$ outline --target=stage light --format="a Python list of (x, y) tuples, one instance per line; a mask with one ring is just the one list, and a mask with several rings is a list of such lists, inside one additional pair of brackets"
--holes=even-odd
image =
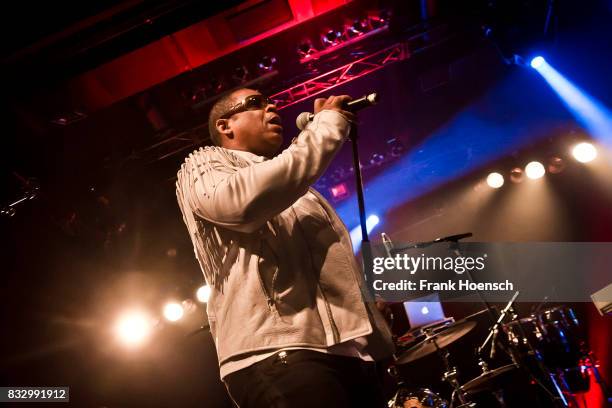
[(500, 173), (494, 172), (490, 173), (487, 177), (487, 184), (492, 188), (496, 189), (502, 187), (504, 183), (504, 177)]
[(365, 20), (358, 19), (354, 20), (352, 25), (346, 27), (346, 31), (348, 35), (349, 36), (354, 37), (362, 35), (368, 30), (368, 21), (366, 20)]
[(193, 300), (189, 299), (186, 299), (182, 301), (181, 304), (185, 313), (190, 313), (188, 314), (195, 312), (195, 311), (197, 307)]
[(382, 154), (378, 153), (374, 153), (371, 157), (370, 160), (370, 164), (374, 166), (379, 166), (383, 164), (385, 160), (385, 156)]
[(139, 311), (132, 311), (124, 314), (118, 320), (115, 327), (115, 331), (120, 341), (129, 347), (141, 345), (150, 335), (152, 328), (152, 320), (146, 313)]
[(541, 162), (535, 161), (531, 161), (533, 162), (528, 163), (525, 168), (525, 173), (529, 179), (538, 179), (544, 176), (545, 174), (545, 169)]
[(248, 78), (249, 73), (246, 67), (244, 66), (239, 66), (234, 69), (233, 74), (233, 78), (238, 81), (241, 82), (245, 82)]
[(581, 89), (566, 78), (546, 61), (542, 59), (542, 63), (538, 65), (536, 69), (541, 76), (545, 79), (550, 86), (557, 94), (572, 114), (592, 136), (605, 144), (612, 145), (612, 112), (602, 103)]
[(211, 290), (210, 286), (206, 285), (202, 285), (198, 290), (197, 289), (196, 296), (199, 302), (204, 303), (208, 302), (209, 298), (210, 298)]
[(169, 302), (164, 306), (163, 311), (164, 316), (168, 321), (175, 322), (181, 319), (184, 314), (184, 310), (181, 304), (176, 302)]
[(326, 46), (329, 47), (337, 45), (341, 42), (342, 33), (341, 32), (336, 30), (330, 29), (323, 34), (321, 38), (322, 43)]
[(272, 71), (276, 62), (276, 57), (264, 56), (258, 64), (258, 68), (263, 72), (268, 72)]
[(369, 16), (368, 18), (370, 26), (374, 29), (380, 28), (386, 25), (387, 23), (385, 18), (380, 16)]
[(390, 149), (390, 153), (392, 157), (397, 158), (402, 156), (406, 150), (405, 146), (402, 143), (402, 142), (395, 138), (392, 139), (387, 141), (387, 145), (388, 144)]
[(316, 50), (313, 46), (312, 42), (309, 40), (304, 40), (298, 45), (298, 49), (297, 49), (299, 57), (302, 58), (309, 58), (312, 54), (316, 52)]
[[(432, 192), (448, 183), (477, 171), (502, 158), (510, 155), (549, 136), (547, 132), (535, 131), (541, 126), (542, 114), (548, 114), (549, 100), (553, 95), (540, 92), (534, 95), (532, 91), (535, 71), (528, 69), (528, 75), (511, 76), (498, 82), (446, 124), (433, 131), (418, 144), (412, 144), (392, 163), (381, 172), (368, 179), (367, 184), (367, 208), (375, 209), (382, 214)], [(357, 225), (358, 206), (356, 200), (343, 200), (335, 209), (345, 224), (351, 226)], [(483, 114), (483, 110), (501, 101), (505, 104), (504, 109), (516, 113), (510, 125), (499, 126), (502, 120), (489, 113)], [(525, 108), (525, 101), (533, 97), (532, 101), (538, 108)], [(485, 182), (487, 173), (481, 175), (483, 189), (491, 191)], [(477, 135), (488, 134), (486, 141)], [(465, 161), (467, 151), (470, 159)], [(541, 184), (536, 181), (529, 184)], [(525, 62), (528, 68), (529, 59)], [(463, 146), (455, 148), (449, 146)]]
[(548, 164), (547, 168), (549, 173), (554, 174), (558, 174), (562, 172), (565, 168), (565, 162), (562, 158), (554, 156), (549, 158)]
[(226, 85), (224, 81), (219, 79), (215, 77), (211, 77), (206, 85), (205, 92), (206, 92), (206, 96), (209, 96), (216, 95), (222, 92), (226, 87)]
[(330, 175), (330, 178), (333, 182), (338, 183), (342, 182), (345, 179), (349, 176), (347, 170), (342, 167), (338, 167), (334, 169)]
[(572, 154), (576, 160), (582, 163), (587, 163), (593, 161), (597, 156), (597, 150), (593, 144), (587, 142), (583, 142), (574, 146), (572, 150)]
[(541, 67), (546, 61), (545, 60), (542, 56), (536, 56), (531, 60), (530, 65), (532, 68), (537, 69)]
[(338, 201), (348, 197), (349, 195), (349, 191), (348, 187), (346, 183), (340, 183), (330, 188), (329, 190), (331, 194), (334, 201)]
[(523, 171), (521, 168), (517, 167), (511, 170), (510, 175), (510, 180), (514, 183), (521, 183), (523, 180)]

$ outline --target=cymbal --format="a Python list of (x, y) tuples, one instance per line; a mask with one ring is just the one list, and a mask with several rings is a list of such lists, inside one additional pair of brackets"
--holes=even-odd
[(436, 333), (431, 335), (427, 335), (425, 339), (421, 341), (407, 350), (400, 354), (395, 363), (398, 364), (406, 364), (421, 358), (437, 351), (437, 348), (443, 348), (449, 345), (463, 336), (473, 329), (476, 325), (476, 322), (464, 321), (466, 322), (455, 323)]
[(516, 374), (517, 366), (513, 364), (510, 364), (484, 373), (477, 377), (469, 381), (461, 387), (461, 390), (468, 393), (477, 393), (484, 390), (494, 390), (501, 387), (502, 385), (507, 384), (513, 375)]

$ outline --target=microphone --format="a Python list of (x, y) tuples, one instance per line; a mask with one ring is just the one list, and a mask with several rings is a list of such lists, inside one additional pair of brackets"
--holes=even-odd
[(360, 110), (374, 105), (379, 102), (379, 95), (375, 92), (365, 95), (360, 98), (352, 100), (345, 105), (346, 110), (353, 112), (356, 112)]
[[(372, 93), (365, 95), (361, 98), (355, 99), (345, 104), (342, 108), (348, 111), (355, 112), (360, 110), (374, 105), (378, 103), (379, 97), (376, 92), (372, 92)], [(296, 119), (296, 125), (299, 130), (303, 130), (314, 117), (314, 114), (309, 112), (301, 112)]]
[(388, 257), (391, 258), (393, 257), (394, 246), (391, 240), (385, 232), (382, 232), (381, 235), (382, 241), (386, 252)]

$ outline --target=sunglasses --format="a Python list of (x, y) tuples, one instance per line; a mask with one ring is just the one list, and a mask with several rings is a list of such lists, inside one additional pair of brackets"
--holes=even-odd
[(260, 94), (254, 94), (246, 97), (239, 103), (235, 105), (227, 112), (220, 117), (220, 119), (227, 119), (235, 114), (240, 113), (246, 111), (264, 109), (267, 105), (275, 103), (270, 99)]

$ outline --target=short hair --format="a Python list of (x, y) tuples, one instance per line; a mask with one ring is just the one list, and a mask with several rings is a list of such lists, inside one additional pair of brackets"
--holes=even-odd
[(216, 123), (218, 119), (220, 119), (222, 115), (226, 113), (234, 106), (234, 102), (233, 97), (235, 93), (241, 90), (247, 88), (238, 88), (220, 97), (211, 108), (208, 119), (208, 126), (211, 142), (216, 146), (222, 146), (222, 136), (219, 132), (216, 127)]

